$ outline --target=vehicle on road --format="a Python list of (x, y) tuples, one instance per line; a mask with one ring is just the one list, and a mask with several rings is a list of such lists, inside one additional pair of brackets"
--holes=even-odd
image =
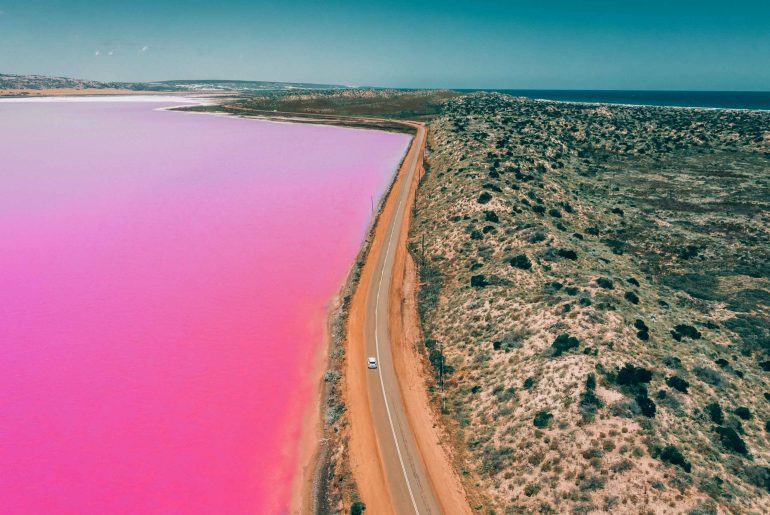
[(367, 367), (370, 369), (376, 369), (377, 367), (377, 361), (375, 357), (369, 357), (367, 361)]

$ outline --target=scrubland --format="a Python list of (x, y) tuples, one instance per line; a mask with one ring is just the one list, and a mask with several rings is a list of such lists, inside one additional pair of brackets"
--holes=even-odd
[(510, 513), (765, 513), (770, 511), (770, 250), (770, 113), (761, 112), (573, 104), (526, 100), (498, 94), (475, 94), (448, 99), (430, 125), (426, 172), (418, 191), (409, 244), (420, 274), (419, 308), (425, 339), (425, 354), (436, 372), (427, 385), (453, 441), (466, 485), (489, 499), (479, 512)]

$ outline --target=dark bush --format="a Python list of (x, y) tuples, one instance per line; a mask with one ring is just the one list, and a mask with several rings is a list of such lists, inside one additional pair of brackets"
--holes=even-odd
[(546, 410), (538, 411), (533, 420), (534, 426), (538, 428), (545, 428), (549, 426), (553, 418), (553, 416), (550, 412)]
[(752, 414), (748, 407), (744, 407), (742, 406), (735, 409), (734, 413), (740, 418), (744, 420), (749, 420), (752, 418)]
[(637, 338), (643, 341), (648, 341), (649, 339), (649, 333), (646, 331), (641, 331), (641, 330), (636, 333)]
[(648, 333), (649, 329), (648, 327), (644, 321), (640, 319), (636, 319), (634, 323), (634, 327), (640, 331), (644, 331)]
[(649, 383), (652, 378), (652, 372), (641, 367), (637, 367), (629, 363), (627, 363), (624, 367), (619, 370), (616, 377), (616, 383), (620, 385), (629, 385), (634, 386), (643, 383)]
[(691, 465), (689, 461), (687, 461), (677, 447), (670, 445), (661, 449), (659, 457), (662, 461), (679, 466), (684, 470), (689, 473), (691, 472)]
[(695, 366), (693, 369), (693, 373), (700, 379), (704, 382), (713, 386), (722, 386), (722, 378), (720, 374), (715, 370), (708, 368), (699, 366)]
[(718, 435), (723, 446), (730, 451), (745, 455), (749, 452), (745, 443), (738, 434), (732, 427), (716, 427), (715, 430)]
[(628, 283), (634, 286), (639, 287), (640, 285), (639, 281), (636, 279), (632, 277), (629, 277), (627, 280)]
[(624, 294), (624, 298), (628, 301), (635, 305), (639, 303), (639, 297), (633, 292), (629, 291)]
[(585, 385), (585, 386), (587, 390), (595, 390), (596, 386), (596, 378), (594, 373), (589, 373), (586, 378)]
[(483, 235), (480, 231), (476, 230), (472, 230), (470, 234), (470, 238), (473, 240), (481, 240), (483, 239)]
[(510, 259), (509, 263), (513, 267), (518, 268), (524, 270), (530, 270), (532, 266), (531, 262), (527, 256), (523, 254), (519, 254)]
[(748, 315), (739, 315), (735, 317), (727, 320), (723, 324), (726, 328), (737, 333), (740, 337), (745, 347), (749, 349), (759, 349), (770, 350), (770, 324), (762, 318)]
[(480, 275), (475, 275), (471, 277), (470, 281), (470, 285), (473, 287), (482, 288), (488, 286), (489, 284), (483, 274), (478, 274)]
[(666, 384), (670, 387), (684, 393), (688, 393), (689, 382), (678, 376), (672, 376), (666, 380)]
[(673, 331), (674, 331), (683, 337), (687, 337), (693, 339), (701, 339), (701, 334), (695, 327), (685, 324), (679, 324), (674, 327)]
[(524, 389), (528, 390), (532, 388), (533, 387), (535, 383), (535, 379), (533, 377), (529, 377), (524, 380), (524, 381), (522, 385)]
[(552, 344), (553, 354), (555, 356), (560, 356), (561, 354), (579, 346), (579, 341), (577, 338), (570, 336), (566, 333), (560, 335), (556, 338)]
[(615, 207), (616, 208), (612, 208), (611, 212), (620, 216), (624, 216), (624, 212), (622, 209)]
[(603, 402), (595, 393), (595, 376), (590, 373), (586, 382), (586, 389), (581, 394), (578, 408), (580, 413), (584, 420), (592, 420), (598, 410), (603, 407)]
[(721, 407), (716, 401), (705, 406), (705, 410), (708, 415), (713, 422), (720, 425), (724, 422), (724, 416)]
[(665, 365), (671, 368), (682, 368), (682, 364), (681, 359), (675, 356), (667, 356), (662, 360)]
[(597, 285), (605, 289), (614, 289), (614, 285), (612, 280), (608, 278), (602, 277), (601, 277), (596, 280)]
[(602, 242), (610, 248), (613, 254), (618, 255), (623, 255), (626, 243), (623, 241), (612, 239), (603, 239)]
[(770, 372), (770, 360), (766, 360), (758, 363), (759, 366), (763, 371)]
[(545, 208), (541, 205), (534, 205), (533, 207), (532, 205), (532, 210), (534, 213), (542, 215), (545, 211)]
[(481, 204), (485, 204), (489, 202), (492, 198), (491, 194), (485, 191), (480, 194), (480, 195), (477, 200), (477, 202)]
[(351, 506), (351, 512), (350, 510), (351, 515), (362, 515), (364, 512), (366, 508), (364, 503), (360, 501), (355, 501)]
[(552, 208), (551, 207), (548, 212), (550, 216), (557, 218), (561, 218), (562, 217), (561, 213), (558, 209)]
[(559, 249), (558, 248), (557, 253), (559, 257), (571, 260), (577, 260), (577, 255), (575, 251), (574, 250), (566, 249)]
[(765, 490), (770, 491), (770, 469), (769, 467), (758, 465), (747, 466), (743, 473), (749, 483), (760, 488), (764, 488)]
[(496, 223), (499, 222), (499, 218), (497, 214), (493, 211), (486, 211), (485, 214), (485, 221), (492, 222)]
[(579, 293), (579, 289), (576, 287), (566, 287), (564, 290), (568, 295), (573, 296), (577, 295)]
[(599, 229), (595, 227), (587, 227), (584, 232), (590, 235), (597, 236), (599, 235)]
[(635, 400), (640, 409), (642, 414), (647, 417), (655, 417), (656, 411), (656, 405), (650, 398), (645, 395), (638, 395)]

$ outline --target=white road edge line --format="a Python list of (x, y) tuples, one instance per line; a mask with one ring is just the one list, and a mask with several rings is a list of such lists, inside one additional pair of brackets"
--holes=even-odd
[[(378, 364), (378, 374), (380, 381), (382, 393), (391, 430), (403, 474), (416, 515), (420, 514), (411, 486), (395, 431), (380, 367), (382, 363), (380, 359), (378, 329), (378, 315), (379, 311), (381, 287), (384, 276), (385, 268), (392, 245), (395, 225), (393, 222), (391, 229), (383, 265), (377, 291), (375, 310), (375, 346)], [(404, 199), (400, 199), (397, 208), (394, 212), (394, 222)], [(416, 152), (413, 156), (412, 162), (416, 162)], [(409, 172), (409, 180), (413, 172)]]

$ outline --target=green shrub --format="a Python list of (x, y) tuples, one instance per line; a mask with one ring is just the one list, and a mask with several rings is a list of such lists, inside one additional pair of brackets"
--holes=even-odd
[(601, 287), (602, 288), (611, 290), (614, 289), (614, 284), (612, 280), (608, 278), (604, 277), (601, 277), (596, 280), (597, 285)]
[(748, 315), (740, 315), (724, 321), (723, 325), (728, 329), (738, 334), (746, 348), (751, 350), (760, 349), (770, 351), (770, 324), (762, 318)]
[(565, 352), (570, 350), (579, 346), (579, 341), (577, 338), (570, 336), (566, 333), (560, 335), (556, 338), (552, 344), (551, 348), (553, 349), (553, 355), (558, 357)]
[(724, 416), (721, 407), (716, 401), (705, 406), (705, 410), (708, 415), (713, 422), (720, 425), (724, 422)]
[(554, 416), (547, 410), (543, 410), (538, 412), (537, 412), (533, 420), (534, 426), (538, 428), (545, 428), (549, 426)]
[(702, 335), (695, 327), (685, 324), (679, 324), (674, 327), (672, 333), (678, 333), (681, 337), (685, 337), (693, 339), (700, 339)]
[(489, 210), (491, 211), (485, 211), (485, 221), (492, 222), (496, 223), (499, 222), (499, 218), (497, 214), (493, 211)]
[(688, 393), (689, 382), (678, 376), (672, 376), (666, 380), (666, 384), (670, 387), (684, 393)]
[(616, 378), (616, 383), (620, 385), (628, 385), (633, 386), (650, 382), (653, 376), (652, 372), (642, 367), (637, 367), (629, 363), (628, 363), (618, 371)]
[(694, 366), (693, 369), (693, 373), (700, 379), (704, 382), (713, 386), (722, 386), (722, 378), (720, 374), (716, 371), (712, 369), (700, 366)]
[(731, 427), (716, 427), (715, 430), (718, 435), (723, 446), (730, 451), (744, 455), (748, 454), (748, 450), (744, 441), (741, 439), (736, 430)]
[(530, 270), (532, 266), (531, 262), (527, 256), (523, 254), (519, 254), (511, 258), (509, 262), (512, 267), (517, 268), (524, 270)]
[(624, 294), (625, 299), (633, 304), (639, 304), (639, 297), (633, 292), (629, 291)]
[(532, 388), (535, 384), (535, 380), (533, 377), (529, 377), (524, 380), (523, 385), (522, 385), (524, 389), (528, 390)]
[(479, 196), (477, 200), (478, 204), (485, 204), (492, 200), (492, 195), (488, 192), (484, 191)]
[(742, 406), (735, 409), (734, 413), (740, 418), (744, 420), (749, 420), (752, 418), (752, 414), (748, 407), (744, 407)]
[(557, 254), (559, 257), (571, 260), (577, 260), (577, 254), (574, 250), (566, 249), (558, 249)]
[(365, 512), (366, 507), (364, 503), (360, 501), (356, 501), (351, 505), (351, 509), (350, 514), (353, 515), (361, 515)]
[(471, 287), (483, 288), (489, 285), (489, 283), (483, 274), (478, 274), (480, 275), (475, 275), (470, 278), (470, 283)]
[(691, 466), (690, 462), (686, 460), (678, 448), (672, 445), (669, 445), (661, 449), (658, 456), (660, 460), (671, 464), (679, 466), (684, 470), (689, 473), (691, 472)]
[(655, 417), (656, 411), (656, 405), (650, 398), (645, 395), (640, 394), (636, 396), (635, 400), (642, 414), (643, 415), (650, 418)]

